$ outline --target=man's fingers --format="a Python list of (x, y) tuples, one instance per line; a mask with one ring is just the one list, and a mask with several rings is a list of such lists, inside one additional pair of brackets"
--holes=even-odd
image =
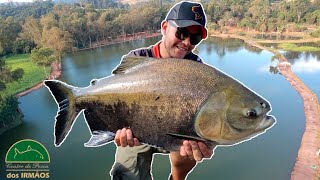
[(193, 154), (191, 146), (188, 140), (186, 140), (183, 142), (183, 146), (185, 151), (189, 158), (189, 159), (193, 160), (194, 158), (193, 159)]
[(123, 128), (121, 131), (120, 139), (120, 143), (122, 147), (126, 147), (128, 145), (127, 140), (126, 128)]
[(118, 147), (119, 146), (122, 144), (120, 144), (120, 140), (121, 130), (118, 130), (116, 133), (114, 141)]
[(130, 129), (126, 129), (127, 144), (131, 147), (135, 146), (134, 145), (134, 142), (132, 132)]
[(198, 145), (201, 152), (204, 158), (209, 158), (211, 157), (213, 153), (213, 149), (208, 148), (203, 142), (198, 142)]
[(180, 154), (181, 156), (186, 157), (187, 155), (187, 153), (184, 147), (185, 146), (180, 146)]
[(189, 141), (191, 145), (192, 150), (194, 159), (197, 161), (201, 161), (203, 158), (203, 156), (200, 150), (197, 142), (195, 141)]
[(133, 139), (134, 143), (134, 146), (137, 146), (141, 145), (138, 139), (136, 138)]

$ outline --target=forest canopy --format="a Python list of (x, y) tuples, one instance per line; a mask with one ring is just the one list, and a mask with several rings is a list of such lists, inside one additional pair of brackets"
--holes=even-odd
[[(94, 42), (104, 41), (108, 41), (120, 35), (124, 35), (140, 32), (155, 32), (160, 28), (160, 24), (171, 6), (176, 2), (161, 0), (155, 0), (144, 3), (130, 5), (126, 4), (122, 4), (115, 0), (81, 0), (70, 3), (37, 0), (32, 3), (9, 3), (0, 5), (0, 55), (20, 53), (30, 53), (33, 48), (49, 48), (53, 50), (55, 57), (61, 57), (64, 52), (76, 49), (91, 47)], [(320, 25), (320, 0), (279, 1), (259, 0), (248, 1), (244, 0), (201, 0), (205, 10), (208, 21), (208, 28), (218, 30), (224, 27), (228, 26), (265, 32), (302, 31), (308, 31), (310, 26), (315, 27)], [(308, 33), (314, 36), (320, 36), (320, 29)]]

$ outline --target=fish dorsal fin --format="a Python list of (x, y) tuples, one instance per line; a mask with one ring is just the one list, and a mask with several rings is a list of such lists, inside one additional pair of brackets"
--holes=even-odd
[(29, 145), (27, 149), (28, 150), (32, 150), (31, 146)]
[(123, 74), (129, 69), (133, 67), (143, 63), (147, 61), (150, 61), (150, 58), (145, 57), (133, 56), (129, 56), (127, 57), (123, 57), (123, 58), (119, 65), (113, 70), (112, 74)]
[(173, 133), (166, 133), (166, 134), (179, 139), (189, 140), (193, 140), (198, 141), (206, 142), (209, 141), (200, 137), (197, 137), (185, 135)]

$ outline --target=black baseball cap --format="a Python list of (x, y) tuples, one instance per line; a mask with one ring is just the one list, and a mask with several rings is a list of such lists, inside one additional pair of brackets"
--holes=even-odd
[(175, 4), (170, 10), (165, 20), (174, 20), (178, 27), (186, 27), (194, 25), (198, 25), (201, 26), (202, 32), (202, 39), (205, 39), (207, 36), (207, 30), (205, 26), (206, 24), (206, 16), (203, 10), (203, 8), (201, 4), (187, 1), (182, 1), (182, 2)]

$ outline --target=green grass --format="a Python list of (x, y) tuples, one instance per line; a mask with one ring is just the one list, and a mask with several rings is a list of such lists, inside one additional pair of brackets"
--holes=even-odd
[(279, 48), (287, 51), (302, 52), (320, 51), (320, 48), (319, 47), (305, 46), (299, 46), (295, 44), (289, 43), (281, 43), (283, 44), (279, 44), (278, 47)]
[[(45, 79), (46, 77), (45, 71), (43, 67), (37, 65), (31, 61), (30, 54), (22, 54), (20, 55), (15, 55), (5, 58), (6, 64), (13, 70), (17, 69), (18, 68), (22, 68), (24, 71), (23, 77), (18, 81), (6, 84), (6, 88), (2, 93), (7, 95), (11, 95), (19, 93), (30, 88)], [(46, 72), (50, 74), (50, 67), (46, 67)]]

